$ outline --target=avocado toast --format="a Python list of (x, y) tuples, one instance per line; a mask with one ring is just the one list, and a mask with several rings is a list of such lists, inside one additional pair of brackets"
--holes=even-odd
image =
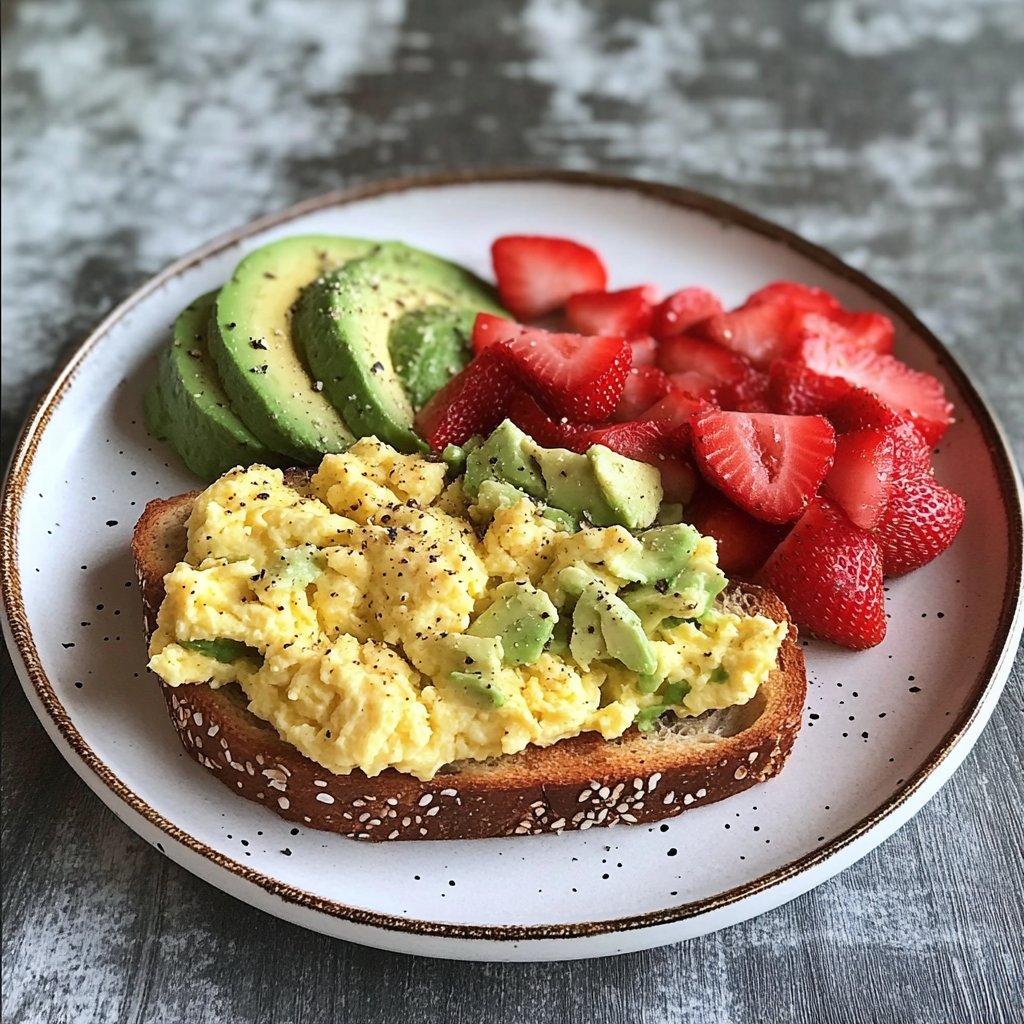
[[(273, 726), (250, 712), (247, 696), (233, 683), (214, 688), (204, 684), (162, 687), (171, 717), (185, 747), (195, 759), (241, 795), (264, 804), (289, 820), (359, 838), (372, 840), (474, 838), (579, 830), (602, 825), (655, 821), (738, 792), (777, 773), (785, 762), (799, 726), (807, 682), (793, 627), (787, 624), (774, 666), (748, 702), (687, 717), (661, 717), (635, 725), (609, 741), (596, 732), (585, 732), (543, 747), (531, 745), (513, 754), (448, 763), (426, 780), (389, 767), (370, 776), (358, 769), (340, 775), (304, 755)], [(147, 630), (152, 635), (165, 597), (165, 578), (186, 551), (186, 525), (198, 496), (194, 493), (150, 503), (136, 530), (133, 547), (143, 598)], [(752, 587), (732, 587), (717, 598), (716, 607), (745, 616), (758, 614), (788, 624), (784, 607), (771, 593)], [(286, 480), (304, 487), (309, 474), (290, 472)]]

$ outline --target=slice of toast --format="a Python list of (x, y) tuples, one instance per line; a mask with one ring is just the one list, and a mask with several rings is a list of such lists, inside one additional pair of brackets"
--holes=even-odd
[[(748, 704), (659, 725), (647, 734), (633, 728), (617, 740), (607, 741), (594, 732), (482, 762), (465, 761), (446, 766), (428, 783), (390, 768), (372, 779), (357, 770), (346, 776), (334, 775), (282, 739), (273, 727), (248, 711), (246, 698), (239, 686), (161, 685), (172, 721), (187, 752), (239, 795), (266, 805), (282, 817), (315, 828), (366, 840), (464, 839), (534, 834), (626, 823), (650, 823), (729, 796), (779, 773), (800, 727), (807, 677), (792, 623), (775, 668)], [(186, 522), (197, 492), (149, 503), (134, 532), (132, 546), (143, 599), (147, 636), (152, 634), (164, 593), (163, 578), (186, 553)], [(733, 585), (722, 599), (736, 610), (788, 622), (787, 609), (773, 593), (754, 586)]]

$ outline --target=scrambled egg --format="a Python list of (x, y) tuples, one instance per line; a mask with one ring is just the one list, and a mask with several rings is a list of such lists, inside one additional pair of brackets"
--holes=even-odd
[[(644, 713), (658, 714), (675, 690), (670, 710), (685, 716), (749, 701), (773, 666), (785, 627), (759, 616), (739, 616), (714, 609), (700, 621), (665, 625), (651, 636), (663, 682), (658, 692), (642, 693), (636, 676), (614, 661), (593, 662), (587, 670), (548, 649), (533, 664), (501, 667), (499, 681), (505, 703), (493, 707), (447, 684), (435, 639), (465, 632), (500, 583), (526, 581), (554, 593), (559, 569), (584, 564), (612, 587), (623, 585), (620, 557), (637, 540), (621, 527), (562, 532), (529, 499), (498, 510), (481, 537), (468, 519), (458, 483), (445, 487), (445, 465), (401, 454), (370, 437), (325, 460), (302, 493), (285, 484), (281, 472), (258, 466), (233, 470), (198, 497), (188, 525), (188, 555), (165, 579), (166, 595), (150, 647), (150, 667), (169, 685), (238, 682), (250, 701), (250, 710), (307, 756), (339, 775), (357, 768), (372, 777), (390, 766), (426, 780), (453, 760), (490, 758), (595, 730), (608, 740), (621, 735)], [(233, 641), (240, 657), (220, 661), (203, 642)], [(693, 559), (715, 563), (714, 540), (702, 539)]]

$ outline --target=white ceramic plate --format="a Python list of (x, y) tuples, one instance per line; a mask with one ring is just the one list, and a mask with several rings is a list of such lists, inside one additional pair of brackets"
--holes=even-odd
[[(5, 495), (2, 557), (7, 639), (29, 698), (55, 743), (94, 791), (134, 830), (192, 872), (244, 901), (292, 922), (368, 945), (442, 957), (505, 960), (580, 958), (646, 948), (702, 934), (771, 909), (818, 884), (862, 856), (911, 817), (953, 772), (983, 729), (1009, 670), (1021, 632), (1021, 503), (1012, 463), (993, 417), (950, 355), (911, 313), (882, 289), (820, 249), (723, 203), (677, 189), (591, 175), (516, 175), (397, 183), (315, 200), (219, 240), (165, 270), (111, 314), (70, 360), (30, 419), (13, 459)], [(182, 753), (154, 681), (146, 676), (141, 617), (128, 547), (131, 530), (146, 501), (197, 486), (169, 449), (146, 438), (140, 401), (174, 317), (194, 297), (223, 283), (242, 254), (275, 237), (308, 232), (402, 238), (489, 274), (489, 242), (500, 233), (560, 233), (593, 244), (608, 259), (613, 285), (704, 283), (733, 303), (770, 279), (791, 278), (826, 287), (851, 306), (882, 310), (896, 320), (898, 355), (943, 379), (960, 415), (935, 457), (938, 477), (967, 498), (968, 519), (954, 548), (925, 569), (889, 584), (890, 636), (873, 651), (853, 654), (820, 644), (807, 649), (810, 684), (805, 723), (789, 764), (777, 780), (664, 824), (505, 840), (372, 845), (292, 827), (265, 809), (240, 799)]]

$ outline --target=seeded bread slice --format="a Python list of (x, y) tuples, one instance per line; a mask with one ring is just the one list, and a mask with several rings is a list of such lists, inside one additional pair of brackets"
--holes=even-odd
[[(445, 767), (429, 783), (390, 769), (371, 779), (357, 770), (346, 776), (334, 775), (283, 740), (272, 726), (248, 712), (242, 689), (232, 684), (215, 690), (206, 685), (161, 686), (174, 725), (188, 754), (240, 795), (265, 805), (284, 818), (314, 828), (369, 840), (466, 839), (580, 830), (617, 823), (648, 823), (676, 815), (687, 808), (720, 800), (779, 773), (800, 727), (807, 677), (792, 623), (773, 672), (748, 704), (662, 725), (646, 735), (632, 728), (622, 738), (607, 742), (594, 732), (482, 762), (463, 761)], [(164, 594), (163, 578), (187, 551), (185, 525), (197, 492), (149, 503), (134, 532), (132, 546), (143, 599), (147, 635), (151, 635)], [(735, 610), (789, 622), (785, 606), (771, 591), (739, 584), (728, 589), (722, 599)]]

